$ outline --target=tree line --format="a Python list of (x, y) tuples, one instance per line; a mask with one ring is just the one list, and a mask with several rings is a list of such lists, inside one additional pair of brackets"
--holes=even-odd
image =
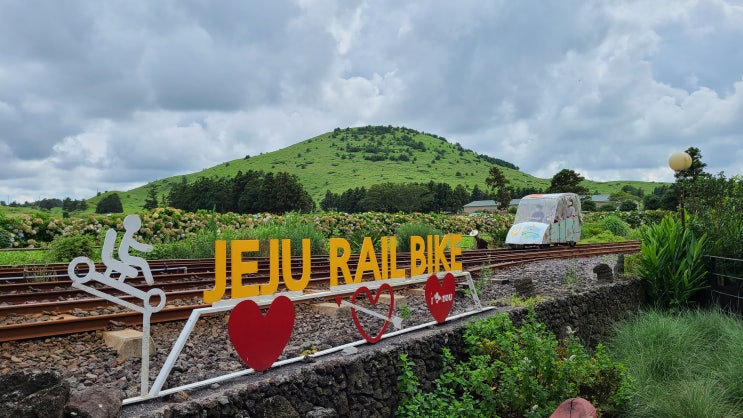
[(268, 212), (272, 213), (299, 212), (310, 212), (315, 210), (315, 204), (311, 196), (305, 190), (296, 176), (285, 172), (267, 173), (260, 171), (250, 170), (244, 173), (239, 171), (234, 178), (201, 178), (192, 183), (174, 185), (168, 194), (167, 201), (169, 206), (192, 212), (200, 210), (212, 210), (222, 213), (230, 212), (239, 213), (253, 213)]
[(32, 202), (18, 203), (14, 201), (8, 204), (4, 201), (0, 201), (0, 206), (19, 207), (32, 207), (46, 210), (50, 210), (54, 208), (63, 208), (61, 209), (66, 212), (86, 210), (88, 206), (86, 201), (82, 199), (78, 200), (74, 200), (68, 197), (62, 200), (57, 198), (46, 199), (46, 198)]
[(428, 183), (384, 183), (370, 186), (368, 189), (364, 187), (352, 188), (340, 193), (334, 193), (328, 190), (320, 203), (321, 210), (351, 213), (359, 213), (372, 211), (393, 213), (402, 212), (407, 213), (422, 212), (456, 213), (462, 210), (462, 206), (472, 201), (472, 193), (468, 192), (465, 187), (460, 184), (453, 188), (448, 183), (436, 183), (432, 181)]

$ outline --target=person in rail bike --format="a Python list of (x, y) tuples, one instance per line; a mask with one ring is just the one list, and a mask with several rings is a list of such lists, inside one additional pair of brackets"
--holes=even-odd
[(555, 215), (554, 222), (556, 223), (563, 220), (574, 217), (575, 215), (575, 209), (573, 206), (573, 201), (569, 199), (565, 201), (560, 200), (557, 204), (557, 209)]
[(139, 267), (143, 272), (146, 282), (150, 285), (154, 284), (154, 280), (147, 261), (143, 258), (129, 254), (129, 249), (145, 252), (149, 252), (153, 250), (152, 246), (148, 244), (138, 242), (133, 236), (141, 227), (141, 220), (138, 215), (127, 215), (124, 220), (124, 224), (125, 232), (120, 244), (118, 252), (119, 258), (126, 264)]
[(573, 201), (571, 200), (568, 201), (568, 206), (566, 218), (570, 218), (575, 216), (575, 209), (573, 205)]
[(470, 236), (474, 237), (474, 239), (476, 243), (476, 248), (479, 249), (487, 249), (488, 247), (488, 242), (478, 236), (479, 232), (478, 230), (474, 230), (470, 232)]
[(542, 204), (537, 204), (535, 211), (531, 213), (530, 220), (534, 222), (543, 222), (544, 218), (544, 214)]

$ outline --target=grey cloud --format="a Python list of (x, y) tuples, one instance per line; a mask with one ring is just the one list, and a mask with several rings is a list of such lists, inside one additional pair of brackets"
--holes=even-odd
[[(743, 48), (739, 46), (743, 12), (722, 0), (703, 3), (577, 2), (442, 1), (437, 3), (381, 1), (162, 1), (63, 2), (6, 1), (0, 4), (0, 155), (16, 172), (0, 179), (0, 194), (25, 194), (25, 189), (53, 189), (62, 197), (70, 190), (108, 190), (202, 169), (231, 159), (274, 150), (339, 127), (374, 124), (406, 126), (445, 137), (475, 151), (511, 161), (530, 174), (549, 177), (568, 164), (604, 180), (619, 177), (672, 179), (664, 161), (672, 151), (699, 146), (711, 170), (740, 168), (739, 142), (743, 126)], [(43, 169), (61, 181), (29, 180), (33, 170)]]
[[(410, 28), (393, 48), (402, 50), (407, 43), (413, 47), (396, 56), (400, 67), (398, 72), (410, 93), (406, 98), (405, 111), (415, 115), (420, 114), (434, 115), (456, 131), (470, 129), (493, 120), (497, 105), (507, 96), (513, 106), (513, 117), (519, 118), (536, 113), (544, 86), (546, 65), (560, 59), (566, 50), (584, 48), (595, 35), (596, 30), (579, 23), (575, 16), (581, 16), (580, 6), (548, 10), (549, 6), (539, 4), (535, 14), (508, 4), (492, 4), (467, 9), (454, 6), (433, 8), (411, 18)], [(564, 31), (563, 26), (572, 30)]]
[(657, 80), (679, 88), (694, 90), (701, 86), (708, 87), (723, 95), (732, 91), (734, 82), (740, 81), (743, 64), (743, 45), (741, 41), (743, 34), (743, 27), (726, 29), (722, 28), (717, 31), (697, 36), (690, 37), (685, 35), (682, 27), (668, 27), (658, 33), (663, 39), (661, 46), (652, 58), (653, 73)]

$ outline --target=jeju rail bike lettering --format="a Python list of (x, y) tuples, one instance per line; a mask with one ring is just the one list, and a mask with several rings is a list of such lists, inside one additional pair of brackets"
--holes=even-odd
[[(281, 277), (286, 288), (290, 291), (303, 291), (309, 283), (311, 268), (311, 243), (309, 239), (302, 239), (302, 273), (298, 278), (293, 275), (291, 269), (291, 239), (275, 240), (269, 240), (269, 283), (245, 285), (242, 280), (243, 276), (258, 273), (258, 263), (254, 260), (244, 260), (243, 254), (257, 253), (260, 249), (260, 242), (256, 240), (234, 240), (230, 242), (231, 253), (229, 259), (231, 270), (230, 282), (231, 286), (230, 298), (239, 299), (277, 293)], [(397, 244), (395, 236), (380, 238), (380, 253), (376, 252), (371, 237), (365, 237), (359, 255), (354, 275), (349, 267), (351, 260), (351, 248), (349, 242), (342, 238), (333, 238), (329, 239), (330, 287), (337, 286), (342, 277), (344, 284), (360, 284), (365, 275), (371, 273), (375, 280), (386, 280), (405, 277), (405, 270), (397, 267)], [(461, 261), (456, 261), (462, 250), (458, 245), (461, 240), (461, 234), (448, 234), (441, 237), (433, 234), (425, 237), (416, 236), (410, 237), (410, 276), (462, 269)], [(204, 291), (203, 298), (205, 303), (212, 303), (222, 299), (227, 290), (227, 243), (223, 240), (215, 241), (215, 285), (213, 289)]]

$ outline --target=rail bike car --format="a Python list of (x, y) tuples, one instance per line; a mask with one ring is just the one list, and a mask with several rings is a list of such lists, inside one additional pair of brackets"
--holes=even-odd
[(523, 197), (520, 201), (515, 217), (513, 226), (509, 229), (505, 242), (510, 247), (516, 249), (528, 247), (547, 247), (551, 245), (565, 245), (574, 246), (580, 240), (582, 220), (579, 195), (572, 193), (554, 193), (552, 194), (533, 194)]

